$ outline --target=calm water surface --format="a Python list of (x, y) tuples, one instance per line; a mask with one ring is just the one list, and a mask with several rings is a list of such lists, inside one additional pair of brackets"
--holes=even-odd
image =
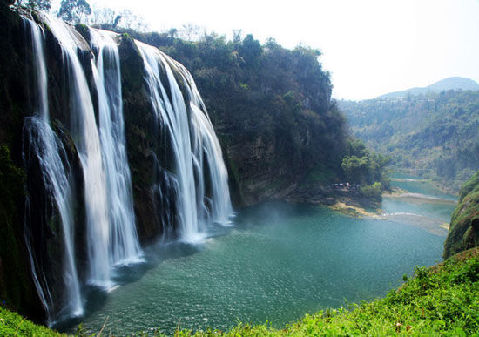
[(212, 229), (212, 236), (201, 245), (193, 246), (180, 243), (160, 244), (146, 250), (147, 263), (135, 267), (117, 271), (116, 281), (119, 286), (108, 294), (98, 292), (90, 294), (86, 316), (82, 325), (88, 332), (96, 332), (106, 323), (105, 331), (121, 335), (144, 331), (152, 333), (157, 327), (170, 335), (178, 325), (183, 328), (204, 329), (209, 326), (225, 330), (239, 322), (263, 323), (267, 320), (278, 327), (301, 318), (305, 313), (312, 313), (327, 307), (337, 307), (348, 303), (372, 299), (386, 294), (388, 290), (399, 285), (403, 273), (412, 274), (416, 265), (431, 265), (440, 260), (447, 230), (440, 226), (447, 222), (454, 207), (452, 200), (444, 201), (445, 196), (420, 182), (409, 181), (400, 187), (426, 196), (417, 195), (384, 199), (382, 207), (384, 214), (381, 219), (357, 219), (335, 213), (324, 207), (270, 203), (241, 211), (235, 219), (233, 228), (218, 227)]

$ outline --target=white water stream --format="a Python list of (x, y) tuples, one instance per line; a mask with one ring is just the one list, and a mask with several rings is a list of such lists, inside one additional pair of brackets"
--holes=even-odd
[(133, 207), (131, 176), (126, 153), (120, 69), (118, 47), (114, 39), (116, 34), (110, 32), (91, 29), (92, 44), (98, 49), (97, 67), (93, 67), (93, 73), (98, 93), (98, 103), (100, 131), (100, 139), (105, 169), (107, 192), (107, 203), (109, 212), (110, 228), (110, 245), (109, 249), (110, 263), (113, 265), (134, 263), (141, 261), (140, 256), (141, 254), (135, 224), (135, 217)]
[[(177, 207), (179, 214), (181, 239), (187, 242), (195, 242), (200, 241), (205, 237), (206, 225), (211, 221), (227, 224), (232, 213), (232, 209), (227, 182), (227, 173), (218, 140), (206, 112), (201, 110), (204, 106), (192, 79), (190, 75), (183, 66), (167, 56), (156, 48), (136, 41), (145, 64), (146, 80), (150, 93), (152, 106), (159, 125), (166, 127), (171, 138), (174, 155), (178, 193)], [(186, 88), (189, 101), (185, 101), (173, 71), (180, 76)], [(211, 183), (213, 192), (211, 196), (206, 195), (206, 178)], [(160, 71), (165, 71), (168, 82), (167, 86), (161, 82)], [(204, 163), (205, 155), (208, 163), (208, 173)], [(188, 119), (189, 115), (188, 104), (191, 111), (191, 124)], [(167, 88), (171, 90), (168, 95)]]
[(25, 120), (25, 129), (29, 134), (31, 150), (36, 154), (44, 177), (45, 190), (52, 194), (61, 219), (64, 244), (64, 258), (63, 262), (64, 268), (65, 300), (65, 306), (57, 313), (52, 312), (52, 304), (47, 302), (45, 293), (50, 294), (50, 289), (43, 290), (38, 281), (33, 263), (32, 268), (39, 293), (47, 312), (50, 323), (58, 315), (71, 317), (83, 315), (84, 310), (81, 295), (74, 253), (74, 240), (73, 236), (74, 228), (72, 209), (72, 201), (71, 188), (68, 176), (71, 168), (65, 167), (60, 154), (65, 158), (65, 152), (62, 144), (50, 127), (50, 123), (48, 103), (47, 80), (43, 41), (43, 33), (37, 24), (30, 20), (26, 20), (29, 24), (32, 36), (34, 54), (36, 56), (34, 61), (37, 81), (36, 85), (38, 92), (35, 116)]

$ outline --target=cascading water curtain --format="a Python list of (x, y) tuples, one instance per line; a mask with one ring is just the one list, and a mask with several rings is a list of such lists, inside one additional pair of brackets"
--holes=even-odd
[(34, 259), (30, 245), (30, 236), (26, 235), (26, 242), (30, 255), (33, 277), (48, 316), (48, 321), (51, 323), (59, 317), (69, 317), (82, 315), (84, 311), (81, 296), (75, 257), (74, 236), (73, 238), (74, 226), (72, 212), (72, 201), (71, 188), (68, 177), (70, 170), (63, 145), (52, 130), (50, 124), (47, 87), (48, 88), (43, 42), (44, 38), (41, 28), (33, 21), (25, 19), (30, 28), (33, 44), (34, 65), (37, 81), (36, 85), (37, 91), (37, 97), (34, 116), (25, 120), (25, 135), (30, 147), (29, 152), (35, 154), (43, 175), (45, 191), (52, 196), (61, 219), (64, 245), (64, 253), (63, 262), (65, 291), (64, 292), (63, 307), (57, 309), (52, 302), (52, 296), (46, 281), (40, 282), (37, 275)]
[[(146, 75), (145, 79), (150, 92), (151, 101), (154, 113), (157, 119), (157, 124), (166, 127), (171, 138), (176, 171), (174, 175), (177, 182), (177, 207), (179, 214), (179, 227), (181, 239), (188, 242), (195, 242), (205, 237), (206, 225), (213, 221), (226, 225), (232, 213), (232, 209), (227, 181), (227, 171), (223, 160), (220, 146), (197, 89), (190, 75), (183, 66), (173, 60), (155, 48), (136, 41), (137, 46), (144, 61)], [(189, 101), (185, 101), (173, 71), (181, 76), (188, 92)], [(168, 81), (167, 85), (161, 82), (160, 69), (165, 72)], [(212, 195), (207, 195), (207, 183), (211, 183)], [(191, 111), (191, 120), (187, 118)], [(208, 164), (205, 168), (205, 157)], [(166, 87), (171, 91), (168, 95)]]
[(111, 267), (109, 255), (110, 239), (110, 229), (107, 205), (107, 186), (101, 149), (99, 131), (97, 126), (90, 92), (84, 71), (78, 57), (78, 52), (81, 48), (82, 39), (74, 29), (55, 17), (45, 16), (45, 21), (48, 25), (61, 46), (66, 64), (69, 70), (70, 79), (72, 126), (73, 137), (83, 169), (84, 187), (84, 196), (86, 213), (87, 235), (87, 250), (89, 261), (89, 284), (108, 288), (112, 286), (111, 277)]
[(125, 133), (121, 85), (121, 79), (118, 49), (116, 41), (117, 35), (112, 32), (90, 29), (92, 44), (98, 50), (97, 65), (93, 65), (93, 73), (98, 93), (99, 127), (100, 139), (105, 170), (107, 191), (107, 203), (109, 212), (110, 230), (110, 243), (109, 252), (111, 265), (126, 264), (141, 261), (141, 255), (135, 223), (133, 205), (131, 175), (126, 153)]

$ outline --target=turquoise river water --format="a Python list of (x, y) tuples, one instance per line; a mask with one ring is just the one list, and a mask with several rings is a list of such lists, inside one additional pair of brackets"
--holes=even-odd
[(455, 206), (454, 197), (440, 193), (425, 182), (402, 176), (392, 182), (407, 192), (384, 198), (382, 205), (383, 214), (378, 218), (352, 218), (319, 206), (291, 205), (279, 202), (273, 202), (243, 210), (235, 217), (233, 226), (214, 228), (210, 237), (202, 244), (194, 246), (181, 243), (158, 244), (145, 250), (146, 263), (118, 271), (116, 277), (117, 287), (108, 293), (90, 293), (87, 305), (87, 314), (83, 321), (83, 328), (88, 332), (97, 332), (105, 325), (104, 331), (122, 335), (144, 331), (152, 334), (157, 328), (170, 335), (176, 327), (198, 329), (212, 327), (224, 330), (240, 322), (263, 323), (268, 320), (274, 326), (280, 327), (301, 318), (304, 314), (363, 300), (369, 300), (385, 295), (390, 289), (400, 285), (402, 274), (412, 274), (416, 265), (431, 265), (441, 260), (443, 245), (448, 230), (444, 228)]

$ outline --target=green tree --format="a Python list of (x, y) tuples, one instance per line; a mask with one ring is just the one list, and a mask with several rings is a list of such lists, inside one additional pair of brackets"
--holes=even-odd
[(240, 55), (243, 57), (247, 64), (254, 64), (257, 62), (255, 62), (261, 54), (262, 52), (262, 48), (260, 42), (257, 40), (255, 40), (252, 34), (248, 34), (243, 40), (241, 45), (239, 49)]
[(379, 200), (381, 199), (382, 185), (380, 182), (374, 182), (374, 184), (370, 185), (361, 186), (360, 190), (363, 196), (370, 199), (375, 199)]
[(341, 165), (342, 170), (343, 170), (348, 181), (355, 184), (360, 184), (364, 183), (368, 180), (367, 178), (368, 174), (369, 162), (368, 157), (347, 156), (343, 158)]

